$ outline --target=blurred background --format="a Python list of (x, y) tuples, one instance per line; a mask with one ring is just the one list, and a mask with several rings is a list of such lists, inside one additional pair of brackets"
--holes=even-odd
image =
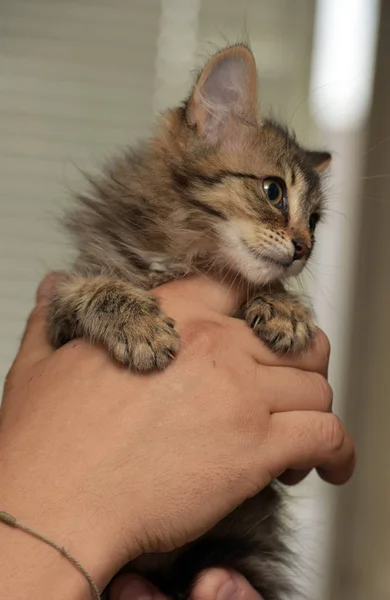
[(328, 215), (320, 230), (317, 250), (306, 278), (307, 290), (314, 302), (319, 322), (330, 338), (333, 348), (330, 377), (335, 393), (335, 411), (346, 420), (357, 441), (359, 460), (355, 478), (341, 490), (332, 489), (313, 476), (292, 492), (295, 497), (297, 566), (295, 575), (303, 597), (312, 600), (381, 600), (390, 598), (390, 518), (389, 514), (390, 480), (390, 386), (388, 377), (390, 369), (390, 206), (387, 190), (390, 174), (390, 119), (389, 100), (390, 3), (375, 0), (123, 0), (1, 0), (0, 11), (0, 382), (4, 378), (16, 351), (37, 284), (46, 271), (64, 267), (72, 254), (57, 222), (73, 191), (84, 185), (80, 170), (93, 170), (112, 152), (149, 134), (156, 115), (167, 106), (180, 102), (188, 92), (194, 72), (217, 47), (242, 39), (249, 39), (259, 67), (261, 110), (293, 127), (304, 144), (333, 151), (332, 171), (328, 183)]

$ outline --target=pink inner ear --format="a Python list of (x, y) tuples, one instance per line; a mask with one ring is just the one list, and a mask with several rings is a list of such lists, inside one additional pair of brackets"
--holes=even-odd
[(238, 56), (227, 57), (216, 65), (205, 82), (201, 91), (202, 96), (210, 103), (227, 109), (236, 107), (237, 112), (241, 112), (240, 108), (245, 109), (244, 105), (245, 89), (248, 85), (249, 74), (248, 71), (248, 65)]
[(236, 129), (232, 117), (241, 117), (248, 120), (255, 120), (257, 113), (257, 75), (253, 56), (247, 48), (238, 46), (220, 52), (207, 63), (194, 90), (189, 106), (189, 117), (198, 127), (200, 132), (212, 143), (223, 143), (232, 131)]

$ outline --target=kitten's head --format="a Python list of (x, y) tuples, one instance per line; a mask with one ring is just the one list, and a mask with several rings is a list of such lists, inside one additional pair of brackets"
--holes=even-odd
[[(180, 113), (171, 113), (171, 119), (180, 114), (181, 125), (173, 133), (173, 121), (168, 117), (166, 121), (170, 134), (170, 144), (175, 146), (174, 158), (171, 166), (174, 180), (184, 200), (192, 206), (192, 223), (201, 222), (207, 225), (200, 232), (218, 263), (239, 273), (253, 283), (260, 284), (300, 273), (313, 250), (315, 226), (321, 215), (323, 200), (321, 189), (321, 175), (330, 161), (330, 153), (305, 151), (284, 128), (260, 117), (257, 98), (257, 74), (253, 55), (247, 47), (238, 45), (217, 53), (205, 66), (184, 108)], [(196, 213), (203, 213), (203, 221), (195, 219)]]

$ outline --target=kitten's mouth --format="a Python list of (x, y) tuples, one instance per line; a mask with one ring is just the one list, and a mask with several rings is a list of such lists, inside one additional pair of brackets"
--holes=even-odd
[(265, 253), (258, 250), (245, 243), (246, 246), (251, 253), (253, 255), (257, 258), (271, 265), (286, 269), (292, 265), (294, 261), (293, 256), (289, 259), (276, 257)]

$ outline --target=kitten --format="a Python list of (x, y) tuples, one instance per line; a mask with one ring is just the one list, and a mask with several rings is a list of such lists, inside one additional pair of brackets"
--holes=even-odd
[[(66, 274), (53, 299), (49, 323), (52, 342), (57, 347), (76, 337), (86, 338), (105, 346), (114, 359), (140, 373), (166, 368), (179, 350), (179, 338), (172, 320), (160, 310), (156, 298), (147, 290), (164, 282), (196, 271), (229, 272), (245, 281), (251, 291), (239, 314), (256, 334), (276, 352), (299, 352), (306, 348), (316, 332), (311, 312), (295, 295), (284, 290), (280, 280), (301, 273), (312, 251), (315, 227), (322, 210), (321, 175), (331, 159), (329, 153), (304, 150), (281, 126), (260, 117), (257, 99), (257, 74), (253, 56), (247, 46), (237, 45), (217, 53), (205, 65), (190, 96), (183, 106), (167, 112), (162, 118), (156, 135), (136, 150), (129, 150), (106, 166), (100, 178), (90, 178), (90, 193), (79, 196), (80, 204), (68, 218), (68, 225), (77, 242), (79, 254), (72, 270)], [(245, 503), (200, 540), (170, 554), (141, 557), (129, 566), (145, 574), (175, 599), (187, 598), (196, 575), (204, 568), (218, 565), (237, 569), (245, 575), (266, 600), (280, 600), (290, 588), (284, 565), (288, 560), (281, 509), (283, 501), (280, 485), (273, 484)]]

